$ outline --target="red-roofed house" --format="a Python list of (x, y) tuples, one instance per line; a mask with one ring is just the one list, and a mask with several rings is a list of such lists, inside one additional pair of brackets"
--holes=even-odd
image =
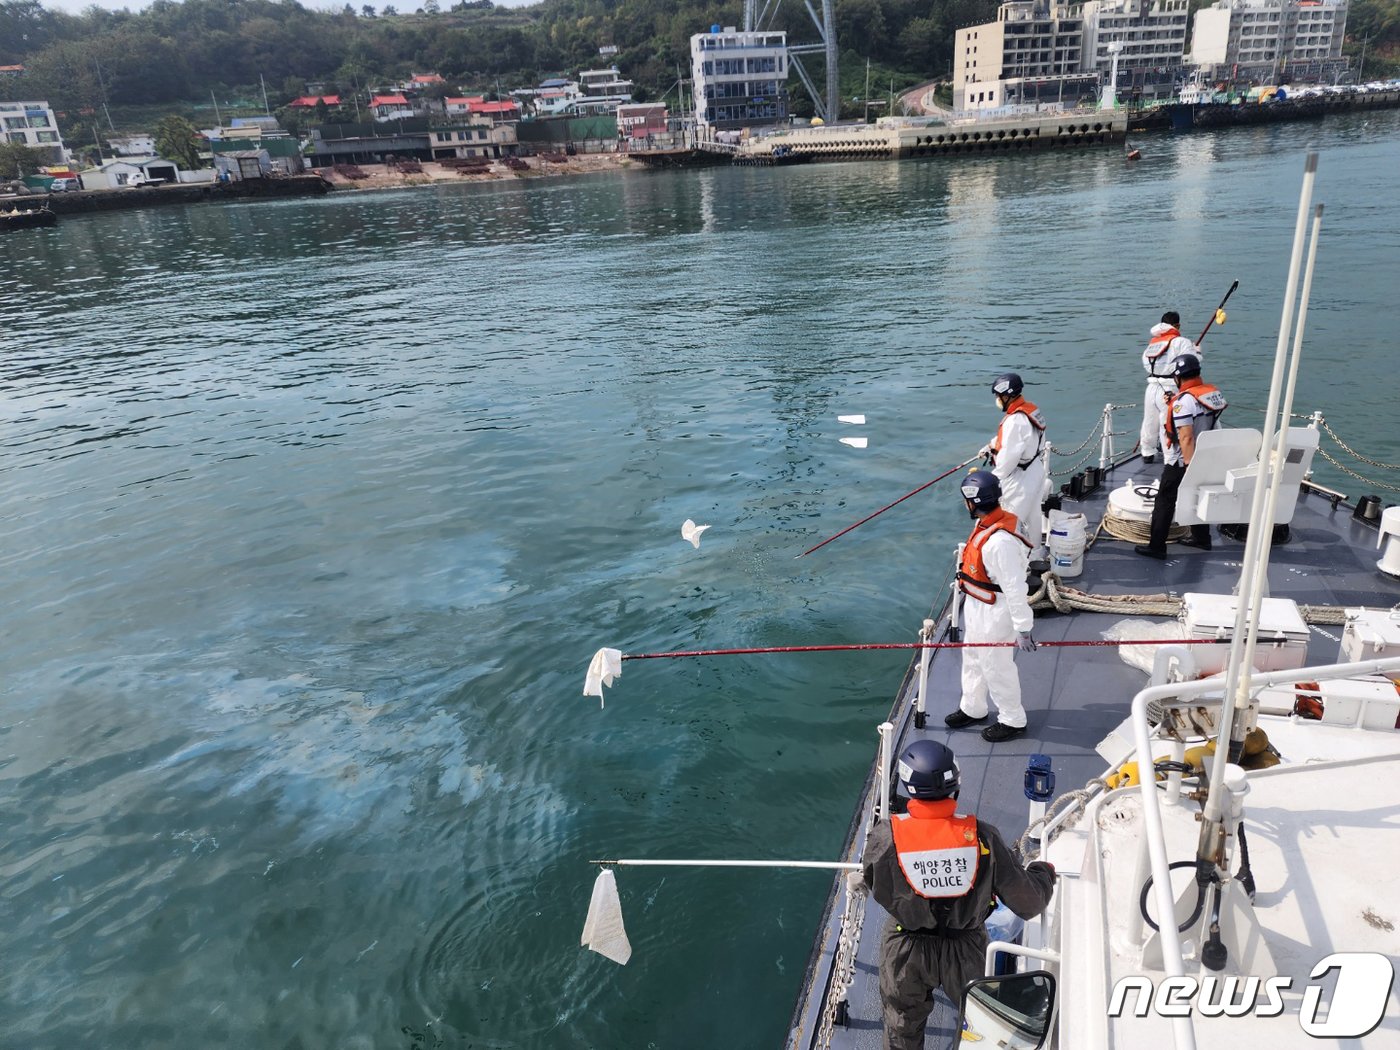
[(446, 83), (445, 79), (437, 73), (423, 75), (414, 74), (408, 83), (404, 85), (406, 90), (417, 88), (424, 88), (436, 84), (441, 84)]
[(444, 99), (445, 108), (448, 115), (457, 116), (468, 116), (471, 111), (471, 104), (484, 101), (483, 96), (469, 96), (467, 97), (448, 97)]
[(369, 107), (377, 121), (383, 121), (412, 118), (414, 114), (412, 107), (402, 94), (375, 95), (370, 99)]
[(24, 73), (25, 67), (22, 65), (0, 65), (0, 76), (12, 76), (17, 77)]
[(339, 95), (309, 95), (296, 98), (288, 104), (288, 108), (313, 108), (320, 102), (324, 102), (326, 106), (337, 106), (341, 104), (341, 99)]
[(495, 125), (518, 122), (520, 116), (520, 105), (513, 100), (501, 101), (486, 101), (481, 98), (468, 99), (468, 114), (474, 120), (483, 120)]

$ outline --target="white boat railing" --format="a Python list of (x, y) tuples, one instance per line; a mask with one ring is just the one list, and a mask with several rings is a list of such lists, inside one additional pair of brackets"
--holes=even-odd
[[(1157, 912), (1160, 916), (1174, 916), (1175, 908), (1164, 830), (1155, 776), (1149, 773), (1154, 764), (1152, 728), (1147, 715), (1148, 705), (1154, 701), (1179, 700), (1221, 690), (1227, 684), (1216, 678), (1183, 683), (1169, 683), (1145, 688), (1134, 696), (1131, 711), (1143, 807), (1144, 827), (1153, 878), (1153, 890)], [(1377, 674), (1400, 674), (1400, 656), (1352, 663), (1336, 664), (1251, 674), (1248, 688), (1253, 696), (1267, 686), (1300, 681), (1312, 682)], [(1159, 932), (1163, 956), (1163, 968), (1169, 976), (1184, 977), (1184, 961), (1179, 934), (1174, 921), (1162, 921)], [(1177, 1050), (1195, 1050), (1196, 1043), (1191, 1018), (1187, 1016), (1173, 1019), (1173, 1047)], [(1228, 750), (1221, 744), (1218, 751)]]

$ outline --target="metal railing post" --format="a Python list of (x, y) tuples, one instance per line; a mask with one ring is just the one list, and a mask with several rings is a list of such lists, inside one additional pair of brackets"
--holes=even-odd
[(892, 763), (892, 752), (894, 732), (894, 725), (887, 721), (880, 724), (877, 729), (880, 739), (880, 772), (878, 789), (879, 793), (874, 811), (876, 821), (889, 818), (890, 783)]
[(1099, 463), (1100, 470), (1106, 470), (1112, 465), (1114, 458), (1114, 451), (1112, 431), (1112, 415), (1113, 407), (1112, 403), (1106, 403), (1103, 412), (1101, 447)]
[[(932, 650), (926, 648), (921, 650), (914, 724), (916, 729), (925, 729), (927, 721), (926, 712), (927, 708), (926, 699)], [(936, 621), (932, 619), (924, 619), (919, 636), (921, 642), (931, 643), (936, 626)]]

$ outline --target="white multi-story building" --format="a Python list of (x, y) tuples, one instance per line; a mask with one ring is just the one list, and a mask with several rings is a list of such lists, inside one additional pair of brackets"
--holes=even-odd
[(633, 82), (622, 77), (616, 66), (601, 70), (591, 70), (581, 71), (579, 75), (578, 86), (583, 95), (594, 98), (616, 99), (619, 103), (630, 101)]
[(715, 27), (710, 32), (691, 36), (692, 74), (696, 119), (700, 128), (715, 131), (774, 124), (786, 121), (788, 114), (788, 95), (786, 87), (789, 60), (785, 32), (741, 32), (732, 27)]
[(1098, 80), (1108, 81), (1112, 64), (1111, 44), (1119, 44), (1120, 88), (1150, 95), (1171, 93), (1179, 76), (1186, 45), (1188, 0), (1087, 0), (1081, 3), (1054, 3), (1049, 0), (1014, 0), (999, 6), (997, 21), (960, 29), (955, 34), (954, 81), (955, 107), (960, 110), (992, 109), (1011, 104), (1048, 101), (1068, 103), (1092, 96)]
[(1215, 5), (1197, 11), (1193, 28), (1190, 61), (1214, 73), (1227, 73), (1236, 77), (1291, 77), (1290, 70), (1315, 77), (1328, 75), (1332, 67), (1343, 68), (1345, 61), (1340, 57), (1348, 8), (1347, 0), (1220, 0)]
[(0, 102), (0, 139), (6, 142), (19, 144), (40, 150), (44, 155), (46, 164), (63, 164), (67, 159), (67, 153), (61, 138), (53, 111), (46, 101), (17, 101), (13, 102)]
[(1088, 0), (1083, 6), (1084, 24), (1084, 71), (1097, 71), (1107, 81), (1112, 63), (1111, 44), (1120, 44), (1119, 63), (1119, 89), (1138, 91), (1145, 95), (1168, 95), (1174, 93), (1186, 52), (1189, 6), (1188, 0)]

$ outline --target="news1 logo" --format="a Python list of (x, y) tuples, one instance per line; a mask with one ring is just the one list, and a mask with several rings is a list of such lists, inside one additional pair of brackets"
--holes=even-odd
[[(1387, 956), (1376, 953), (1334, 953), (1320, 960), (1311, 971), (1309, 983), (1303, 988), (1298, 1020), (1303, 1032), (1317, 1039), (1359, 1038), (1373, 1031), (1384, 1017), (1394, 980), (1394, 970)], [(1145, 1018), (1150, 1011), (1165, 1017), (1189, 1017), (1194, 1012), (1203, 1017), (1276, 1017), (1285, 1010), (1283, 992), (1291, 990), (1294, 978), (1282, 976), (1268, 978), (1208, 975), (1200, 980), (1192, 976), (1166, 977), (1154, 987), (1151, 977), (1127, 976), (1116, 982), (1108, 1008), (1109, 1017), (1124, 1017), (1130, 992), (1137, 992), (1131, 1015)], [(1323, 985), (1317, 981), (1336, 970), (1335, 985), (1324, 1012)]]

